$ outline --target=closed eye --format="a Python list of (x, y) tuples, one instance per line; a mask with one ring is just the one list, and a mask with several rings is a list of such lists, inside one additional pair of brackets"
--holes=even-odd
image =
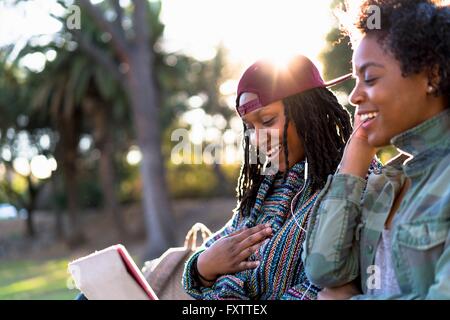
[(377, 79), (378, 78), (371, 78), (369, 79), (364, 79), (364, 83), (365, 83), (370, 86), (371, 85), (373, 85)]
[(271, 119), (263, 122), (264, 127), (265, 126), (269, 126), (272, 125), (275, 119), (275, 117)]

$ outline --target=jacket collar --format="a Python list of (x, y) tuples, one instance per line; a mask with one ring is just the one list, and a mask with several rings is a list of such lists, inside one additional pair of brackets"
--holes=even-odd
[(404, 163), (403, 168), (407, 176), (411, 176), (423, 170), (436, 161), (449, 154), (450, 150), (450, 108), (413, 128), (406, 131), (392, 138), (391, 143), (402, 153), (410, 157)]

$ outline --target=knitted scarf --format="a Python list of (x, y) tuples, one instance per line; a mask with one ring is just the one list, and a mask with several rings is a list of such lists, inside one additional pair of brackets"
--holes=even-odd
[[(189, 259), (186, 265), (183, 281), (186, 292), (197, 299), (315, 299), (318, 289), (311, 285), (305, 275), (301, 257), (302, 247), (309, 212), (315, 202), (318, 192), (313, 192), (308, 184), (296, 198), (296, 196), (305, 182), (304, 177), (305, 162), (301, 161), (290, 168), (285, 179), (283, 173), (266, 176), (263, 180), (257, 194), (255, 204), (248, 216), (243, 216), (238, 209), (227, 225), (210, 238), (203, 247)], [(217, 279), (214, 285), (208, 288), (202, 286), (195, 277), (193, 271), (193, 266), (200, 253), (219, 239), (231, 233), (244, 227), (251, 227), (265, 223), (271, 223), (273, 231), (273, 236), (265, 241), (258, 251), (248, 259), (253, 260), (259, 260), (260, 264), (257, 268), (240, 272), (235, 274), (224, 275)], [(291, 203), (295, 196), (295, 200), (294, 217), (291, 213)]]

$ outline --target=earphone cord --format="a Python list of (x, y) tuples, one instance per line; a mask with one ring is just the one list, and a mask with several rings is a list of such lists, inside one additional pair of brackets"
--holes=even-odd
[[(307, 231), (301, 226), (296, 217), (294, 211), (294, 206), (298, 197), (304, 190), (307, 184), (308, 174), (308, 163), (306, 159), (305, 164), (305, 171), (304, 182), (302, 187), (298, 193), (296, 194), (291, 202), (291, 213), (294, 220), (298, 227), (305, 232)], [(344, 150), (344, 155), (348, 144), (354, 136), (357, 131), (363, 125), (365, 121), (363, 121), (354, 129), (347, 142), (346, 146)], [(341, 167), (342, 159), (338, 166), (336, 171), (335, 174), (339, 171), (340, 167)]]
[(291, 206), (290, 208), (292, 216), (295, 222), (299, 228), (305, 232), (307, 231), (301, 226), (296, 217), (294, 211), (294, 207), (296, 203), (296, 201), (298, 197), (304, 190), (307, 184), (308, 174), (308, 164), (307, 159), (305, 162), (304, 181), (303, 185), (299, 192), (296, 194), (291, 202)]
[[(306, 160), (305, 165), (305, 177), (304, 181), (305, 181), (301, 189), (294, 197), (291, 203), (291, 213), (294, 220), (298, 227), (306, 233), (307, 231), (301, 226), (296, 217), (294, 211), (294, 205), (296, 202), (298, 196), (304, 191), (307, 181), (307, 168), (308, 164)], [(362, 126), (364, 122), (361, 122), (352, 133), (349, 138), (346, 145), (345, 150), (344, 148), (344, 153), (347, 146), (350, 141), (354, 136), (358, 129)], [(300, 299), (300, 300), (304, 300), (304, 298), (310, 289), (312, 285), (311, 283), (310, 283), (306, 290), (302, 295)], [(342, 161), (343, 160), (341, 160), (335, 173), (336, 174), (340, 168)]]
[(311, 283), (310, 283), (307, 289), (303, 294), (300, 300), (304, 300), (304, 298), (307, 293), (310, 289), (312, 285)]
[[(305, 164), (305, 173), (304, 182), (302, 187), (298, 193), (296, 194), (291, 202), (291, 213), (294, 220), (298, 227), (306, 233), (306, 230), (301, 226), (296, 217), (294, 211), (294, 206), (298, 197), (304, 190), (307, 184), (308, 172), (308, 163), (306, 159)], [(300, 299), (300, 300), (304, 300), (305, 295), (307, 294), (310, 289), (312, 284), (310, 283), (307, 289), (302, 295)]]

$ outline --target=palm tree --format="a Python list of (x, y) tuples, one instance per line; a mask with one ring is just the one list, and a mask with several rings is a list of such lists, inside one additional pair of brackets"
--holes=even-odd
[[(36, 234), (34, 223), (34, 214), (37, 198), (45, 182), (32, 178), (30, 174), (23, 176), (26, 186), (25, 192), (17, 192), (12, 185), (13, 169), (13, 162), (18, 156), (18, 133), (22, 133), (27, 132), (27, 137), (31, 142), (37, 138), (37, 134), (33, 132), (33, 128), (34, 124), (32, 119), (27, 119), (24, 124), (23, 121), (18, 121), (23, 114), (25, 104), (21, 92), (23, 81), (19, 75), (19, 68), (9, 62), (7, 58), (11, 52), (12, 47), (8, 48), (6, 47), (1, 51), (0, 58), (0, 110), (2, 110), (0, 121), (0, 129), (4, 133), (11, 129), (14, 135), (8, 135), (2, 134), (0, 140), (0, 146), (4, 147), (8, 145), (11, 155), (11, 160), (2, 160), (7, 172), (5, 180), (0, 182), (0, 192), (5, 200), (15, 205), (16, 207), (26, 209), (27, 212), (25, 234), (29, 237), (34, 237)], [(38, 150), (41, 155), (43, 150)], [(43, 123), (43, 128), (47, 125)], [(40, 146), (35, 143), (37, 148)]]
[[(140, 167), (143, 187), (143, 205), (146, 224), (148, 246), (147, 257), (157, 256), (174, 243), (174, 237), (171, 227), (173, 220), (172, 211), (168, 196), (161, 146), (160, 106), (155, 74), (154, 62), (155, 56), (152, 45), (157, 41), (159, 20), (160, 3), (143, 0), (132, 0), (132, 9), (125, 11), (117, 0), (108, 1), (109, 7), (105, 2), (95, 6), (88, 0), (76, 1), (95, 22), (100, 30), (110, 35), (110, 43), (113, 55), (95, 45), (84, 31), (76, 30), (70, 30), (81, 49), (100, 65), (104, 66), (118, 82), (126, 93), (130, 106), (138, 144), (143, 155)], [(108, 8), (114, 11), (116, 18), (112, 21), (106, 19), (105, 12)], [(124, 29), (124, 19), (130, 19), (132, 27)]]
[[(106, 199), (115, 199), (110, 195), (115, 192), (107, 189), (114, 185), (112, 175), (104, 173), (111, 171), (112, 148), (110, 127), (111, 123), (112, 106), (129, 110), (131, 120), (143, 157), (141, 165), (141, 175), (143, 187), (143, 203), (148, 239), (148, 248), (147, 257), (155, 256), (173, 243), (171, 207), (168, 198), (161, 149), (161, 130), (172, 123), (176, 110), (181, 111), (186, 107), (182, 105), (171, 106), (166, 98), (175, 92), (182, 90), (195, 95), (200, 89), (214, 95), (217, 84), (211, 87), (210, 80), (200, 79), (194, 84), (185, 81), (186, 67), (193, 63), (187, 57), (179, 57), (177, 65), (170, 68), (163, 63), (163, 54), (155, 53), (153, 49), (163, 30), (158, 18), (161, 7), (159, 3), (142, 0), (134, 0), (129, 8), (122, 8), (118, 1), (111, 0), (93, 6), (89, 1), (77, 1), (83, 8), (83, 16), (81, 30), (70, 30), (64, 27), (56, 36), (54, 43), (42, 48), (28, 46), (28, 52), (37, 51), (43, 52), (51, 48), (58, 53), (55, 61), (48, 63), (41, 75), (33, 76), (38, 89), (30, 91), (34, 101), (35, 110), (40, 110), (39, 116), (51, 115), (53, 124), (57, 130), (61, 130), (61, 143), (57, 149), (59, 160), (68, 163), (63, 166), (67, 177), (72, 176), (77, 169), (75, 145), (83, 129), (92, 133), (97, 146), (103, 150), (100, 162), (103, 190)], [(221, 73), (220, 68), (216, 68), (207, 79), (211, 79)], [(126, 21), (132, 21), (132, 27), (126, 29)], [(106, 208), (115, 208), (115, 203), (106, 204)], [(65, 17), (55, 17), (65, 24)], [(72, 199), (74, 190), (69, 191)], [(76, 49), (71, 48), (76, 44)], [(22, 56), (26, 54), (24, 49)]]
[[(70, 61), (74, 56), (68, 52), (61, 51), (52, 63), (48, 63), (43, 71), (39, 73), (29, 73), (27, 81), (27, 85), (24, 89), (30, 109), (29, 114), (37, 123), (49, 121), (59, 136), (55, 151), (55, 157), (61, 168), (64, 179), (64, 185), (67, 198), (67, 207), (70, 229), (68, 240), (69, 244), (74, 246), (84, 241), (84, 237), (79, 219), (79, 203), (77, 186), (78, 168), (77, 164), (78, 154), (78, 145), (82, 128), (82, 111), (79, 91), (75, 90), (80, 78), (76, 71), (81, 69), (82, 63), (74, 64), (70, 68)], [(26, 47), (17, 58), (19, 59), (33, 50), (39, 51), (44, 49)]]
[(113, 153), (114, 149), (111, 122), (111, 112), (114, 107), (123, 108), (123, 93), (115, 80), (108, 76), (100, 65), (92, 67), (92, 61), (79, 49), (72, 51), (65, 47), (58, 48), (51, 44), (44, 47), (26, 46), (19, 55), (18, 59), (31, 52), (44, 52), (50, 49), (57, 50), (56, 60), (46, 64), (45, 70), (38, 74), (30, 73), (24, 90), (30, 104), (32, 118), (37, 118), (38, 122), (48, 118), (53, 128), (59, 133), (59, 140), (56, 146), (55, 156), (62, 166), (68, 203), (69, 220), (73, 231), (68, 241), (74, 245), (83, 239), (78, 216), (78, 194), (76, 177), (79, 170), (77, 165), (78, 159), (78, 142), (83, 131), (92, 132), (96, 146), (100, 149), (99, 167), (101, 184), (104, 196), (104, 211), (110, 214), (117, 231), (122, 236), (126, 235), (126, 227), (119, 211), (115, 189), (116, 177), (113, 161)]

